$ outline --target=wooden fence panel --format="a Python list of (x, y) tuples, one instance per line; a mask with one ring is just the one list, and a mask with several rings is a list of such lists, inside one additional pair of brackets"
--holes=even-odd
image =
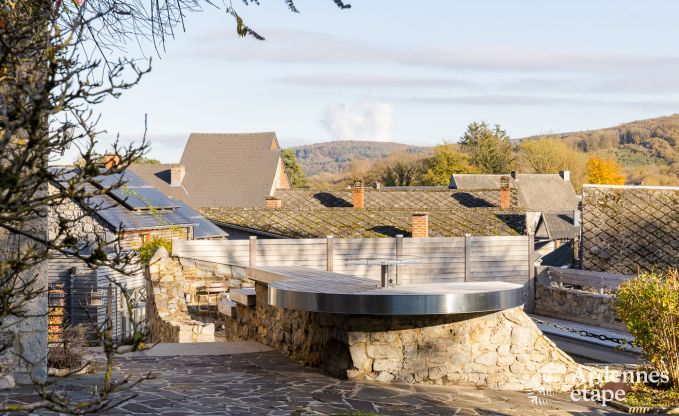
[[(399, 257), (417, 260), (417, 264), (403, 265), (391, 268), (390, 277), (397, 275), (401, 283), (421, 283), (426, 282), (502, 280), (524, 283), (529, 279), (529, 245), (527, 236), (491, 237), (468, 237), (468, 246), (465, 237), (447, 238), (442, 237), (426, 238), (403, 238)], [(333, 238), (330, 245), (327, 239), (263, 239), (255, 241), (254, 255), (258, 266), (302, 266), (326, 270), (330, 266), (334, 272), (357, 275), (376, 279), (380, 277), (380, 265), (359, 265), (349, 264), (349, 260), (372, 258), (397, 258), (398, 238), (376, 238), (372, 239), (358, 238), (349, 239)], [(250, 263), (250, 240), (232, 240), (188, 241), (173, 241), (173, 255), (201, 260), (246, 266)], [(329, 266), (328, 253), (333, 255)]]

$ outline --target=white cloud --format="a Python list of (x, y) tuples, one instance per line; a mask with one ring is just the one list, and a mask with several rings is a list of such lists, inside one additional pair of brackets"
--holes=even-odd
[(327, 106), (324, 117), (319, 121), (333, 139), (350, 140), (363, 140), (388, 141), (392, 139), (391, 131), (393, 126), (393, 106), (387, 102), (383, 102), (373, 99), (367, 99), (358, 103), (350, 105), (339, 103), (332, 104)]

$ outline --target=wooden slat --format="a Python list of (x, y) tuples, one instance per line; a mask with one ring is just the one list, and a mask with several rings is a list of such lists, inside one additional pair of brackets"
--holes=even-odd
[(550, 280), (559, 282), (563, 284), (574, 285), (597, 288), (599, 289), (608, 288), (612, 290), (617, 290), (622, 283), (634, 277), (630, 275), (616, 274), (581, 270), (557, 268), (553, 267), (548, 267), (548, 272)]

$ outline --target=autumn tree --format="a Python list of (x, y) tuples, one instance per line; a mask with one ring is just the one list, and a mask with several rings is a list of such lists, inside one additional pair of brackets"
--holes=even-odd
[(486, 122), (479, 123), (475, 122), (470, 124), (459, 142), (462, 151), (468, 155), (470, 163), (482, 173), (495, 174), (508, 173), (512, 168), (512, 163), (514, 158), (512, 146), (506, 131), (501, 129), (500, 125), (496, 125), (491, 129)]
[(425, 172), (422, 176), (421, 185), (434, 186), (445, 186), (449, 185), (452, 174), (469, 173), (473, 173), (477, 170), (469, 164), (468, 156), (464, 153), (460, 151), (456, 144), (445, 143), (437, 146), (433, 149), (433, 155), (425, 160), (424, 165)]
[(309, 186), (303, 169), (296, 159), (296, 154), (294, 149), (282, 149), (281, 154), (282, 160), (284, 164), (285, 170), (289, 183), (292, 188), (300, 188)]
[(585, 180), (587, 159), (585, 154), (573, 148), (560, 139), (544, 138), (523, 140), (518, 147), (517, 155), (519, 167), (522, 172), (529, 172), (542, 174), (557, 173), (561, 171), (567, 170), (571, 172), (571, 181), (576, 188), (580, 187)]
[(625, 176), (621, 167), (617, 162), (611, 159), (606, 159), (598, 157), (591, 157), (587, 163), (587, 177), (588, 183), (597, 184), (620, 185), (625, 184)]

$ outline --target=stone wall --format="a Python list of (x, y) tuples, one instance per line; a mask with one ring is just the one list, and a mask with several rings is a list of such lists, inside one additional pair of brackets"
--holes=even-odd
[[(16, 276), (16, 285), (30, 284), (29, 289), (31, 299), (25, 301), (26, 292), (18, 293), (13, 302), (19, 302), (22, 316), (10, 315), (0, 321), (0, 345), (4, 349), (0, 354), (0, 389), (15, 387), (15, 382), (30, 383), (32, 378), (43, 379), (47, 376), (47, 323), (48, 301), (47, 295), (48, 275), (47, 261), (41, 261)], [(0, 261), (15, 261), (17, 258), (15, 254), (36, 248), (36, 241), (0, 229)], [(42, 238), (48, 238), (48, 213), (42, 208), (36, 216), (26, 216), (26, 221), (19, 225), (24, 231)], [(44, 195), (47, 191), (46, 187), (40, 189), (36, 197)]]
[[(48, 215), (48, 222), (49, 238), (54, 239), (57, 234), (58, 218), (62, 218), (70, 220), (69, 226), (71, 235), (77, 236), (82, 241), (94, 242), (98, 238), (104, 237), (106, 241), (111, 241), (115, 238), (113, 234), (103, 221), (98, 218), (85, 214), (84, 210), (70, 199), (63, 201), (58, 207), (50, 207)], [(56, 193), (56, 188), (50, 184), (49, 186), (51, 194)]]
[(536, 289), (535, 314), (582, 323), (620, 331), (627, 331), (624, 321), (618, 317), (615, 306), (616, 297), (611, 294), (602, 294), (590, 291), (559, 287), (556, 282), (551, 282), (541, 274), (536, 280)]
[(183, 289), (187, 283), (183, 276), (182, 267), (179, 262), (170, 258), (169, 253), (161, 246), (150, 261), (146, 269), (147, 289), (147, 318), (151, 341), (156, 342), (179, 343), (202, 342), (214, 342), (214, 323), (203, 323), (192, 319), (188, 312), (187, 306), (184, 300), (184, 293)]
[(334, 376), (389, 382), (427, 384), (469, 384), (497, 389), (514, 390), (536, 389), (540, 387), (556, 391), (565, 391), (577, 384), (577, 373), (580, 368), (585, 376), (594, 370), (579, 365), (547, 339), (520, 307), (495, 313), (421, 316), (377, 316), (328, 314), (280, 309), (268, 305), (266, 284), (257, 282), (256, 287), (256, 307), (250, 308), (238, 304), (236, 318), (225, 318), (226, 338), (232, 340), (243, 339), (261, 342), (308, 365), (321, 367)]
[(177, 258), (181, 267), (185, 283), (183, 287), (183, 292), (189, 295), (188, 306), (203, 305), (207, 304), (216, 305), (219, 300), (219, 295), (202, 295), (199, 289), (208, 283), (213, 282), (225, 282), (229, 288), (253, 287), (254, 283), (250, 280), (246, 278), (245, 269), (243, 267), (184, 258)]

